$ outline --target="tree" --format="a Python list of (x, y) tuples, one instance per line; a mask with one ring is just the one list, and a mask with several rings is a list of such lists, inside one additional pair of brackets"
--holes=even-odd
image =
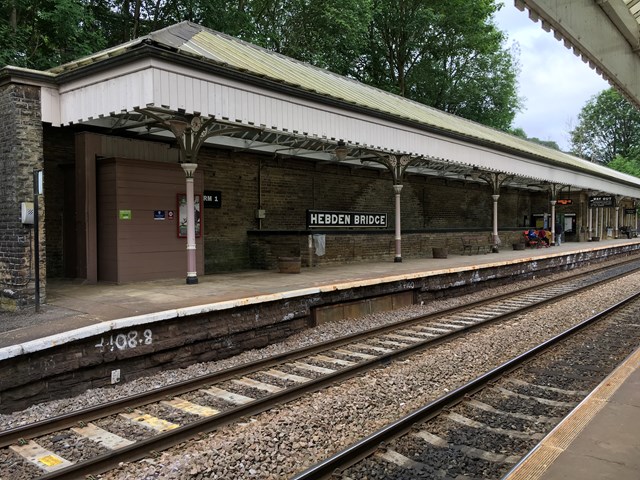
[(0, 4), (2, 15), (0, 22), (0, 63), (36, 69), (46, 69), (87, 55), (103, 48), (106, 42), (85, 0), (2, 0)]
[(186, 20), (241, 38), (271, 50), (443, 110), (503, 130), (508, 129), (519, 107), (516, 86), (517, 67), (513, 54), (503, 48), (504, 36), (493, 24), (492, 17), (498, 7), (495, 0), (408, 0), (400, 2), (392, 0), (0, 0), (4, 8), (4, 23), (0, 24), (0, 61), (14, 65), (45, 69), (130, 40), (181, 21)]
[(270, 50), (343, 75), (350, 75), (365, 47), (367, 30), (371, 13), (369, 0), (255, 0), (249, 5), (250, 27), (243, 38)]
[(578, 117), (578, 124), (575, 129), (571, 131), (571, 147), (572, 153), (589, 160), (606, 164), (612, 161), (617, 156), (628, 159), (640, 144), (640, 111), (623, 98), (617, 91), (612, 88), (604, 91), (590, 99), (581, 111)]
[(461, 0), (437, 0), (426, 2), (419, 0), (400, 2), (389, 0), (373, 0), (373, 22), (370, 31), (370, 46), (367, 53), (367, 61), (359, 78), (363, 81), (453, 114), (503, 130), (509, 128), (520, 106), (516, 88), (517, 65), (512, 52), (503, 47), (505, 37), (492, 22), (492, 17), (498, 8), (493, 0), (480, 0), (472, 2)]

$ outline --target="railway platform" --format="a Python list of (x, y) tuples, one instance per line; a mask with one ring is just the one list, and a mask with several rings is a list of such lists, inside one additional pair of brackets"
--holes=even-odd
[(610, 375), (551, 432), (540, 443), (537, 447), (506, 476), (502, 480), (637, 480), (640, 476), (640, 386), (640, 347), (621, 365)]
[(514, 276), (535, 277), (585, 264), (596, 264), (611, 257), (640, 253), (640, 238), (581, 243), (569, 243), (547, 248), (518, 250), (502, 249), (497, 253), (466, 255), (450, 255), (446, 258), (427, 257), (399, 262), (388, 261), (304, 268), (297, 275), (261, 270), (201, 276), (197, 285), (186, 285), (182, 278), (116, 285), (108, 284), (87, 285), (69, 281), (47, 280), (47, 302), (38, 314), (0, 314), (0, 410), (15, 408), (151, 374), (155, 372), (229, 357), (250, 349), (263, 347), (316, 325), (428, 301), (451, 292), (462, 294), (487, 286), (508, 283)]
[(52, 279), (47, 280), (48, 299), (39, 312), (14, 314), (0, 311), (0, 360), (2, 349), (29, 343), (36, 349), (34, 342), (42, 342), (43, 348), (49, 343), (43, 339), (54, 336), (56, 343), (65, 342), (64, 334), (75, 339), (73, 332), (79, 330), (85, 335), (103, 330), (107, 326), (112, 329), (119, 321), (135, 317), (137, 322), (144, 323), (158, 321), (172, 314), (182, 315), (212, 308), (227, 309), (248, 304), (265, 303), (277, 299), (290, 298), (311, 292), (345, 290), (400, 279), (410, 280), (427, 276), (434, 277), (458, 271), (482, 271), (496, 266), (521, 263), (633, 244), (640, 244), (640, 239), (619, 239), (592, 243), (567, 243), (549, 248), (517, 250), (502, 249), (497, 253), (470, 255), (449, 255), (446, 259), (434, 258), (406, 259), (398, 263), (387, 261), (321, 266), (302, 269), (300, 274), (282, 274), (272, 270), (258, 270), (200, 276), (197, 285), (185, 285), (181, 278), (122, 284), (85, 284), (70, 280)]
[(406, 259), (399, 263), (388, 261), (321, 266), (301, 269), (300, 274), (283, 274), (273, 270), (258, 270), (200, 276), (197, 285), (185, 285), (179, 278), (117, 285), (111, 284), (89, 284), (57, 279), (47, 281), (48, 298), (38, 314), (32, 311), (18, 314), (0, 312), (0, 360), (2, 349), (15, 348), (27, 343), (37, 348), (34, 342), (41, 342), (43, 347), (52, 342), (59, 344), (77, 338), (77, 331), (82, 329), (82, 335), (89, 335), (92, 330), (101, 331), (107, 325), (112, 329), (119, 321), (135, 317), (137, 322), (148, 323), (172, 315), (186, 315), (199, 309), (204, 310), (213, 308), (226, 309), (248, 304), (265, 303), (277, 299), (290, 298), (310, 292), (345, 290), (400, 279), (408, 280), (460, 271), (481, 271), (500, 265), (516, 264), (571, 254), (577, 254), (613, 247), (640, 243), (640, 239), (621, 239), (592, 243), (569, 243), (547, 248), (518, 250), (502, 249), (497, 253), (470, 255), (450, 255), (446, 258)]

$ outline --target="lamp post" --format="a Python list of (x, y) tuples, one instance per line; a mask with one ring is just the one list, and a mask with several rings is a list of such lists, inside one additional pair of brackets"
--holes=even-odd
[(181, 166), (185, 172), (186, 180), (187, 219), (187, 273), (186, 284), (198, 284), (196, 261), (195, 221), (194, 208), (194, 173), (197, 167), (197, 163), (182, 163)]

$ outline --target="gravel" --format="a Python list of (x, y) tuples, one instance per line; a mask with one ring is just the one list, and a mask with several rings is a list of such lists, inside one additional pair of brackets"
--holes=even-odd
[[(640, 274), (635, 274), (585, 292), (500, 325), (492, 326), (437, 346), (423, 353), (304, 397), (254, 417), (247, 422), (222, 427), (217, 431), (163, 452), (159, 457), (125, 465), (99, 477), (105, 479), (279, 479), (286, 478), (329, 456), (397, 418), (423, 405), (547, 338), (551, 337), (578, 321), (635, 292), (640, 281)], [(169, 371), (118, 386), (91, 390), (77, 397), (45, 403), (10, 415), (0, 415), (1, 428), (6, 429), (40, 420), (81, 408), (209, 373), (376, 326), (466, 303), (485, 297), (540, 283), (538, 278), (452, 299), (435, 300), (426, 304), (352, 320), (326, 324), (291, 337), (287, 341), (222, 361), (195, 365), (185, 369)], [(569, 275), (564, 273), (543, 278), (548, 282)]]

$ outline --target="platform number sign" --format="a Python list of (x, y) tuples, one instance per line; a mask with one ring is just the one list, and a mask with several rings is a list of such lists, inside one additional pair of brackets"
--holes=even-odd
[(221, 191), (204, 191), (203, 196), (203, 202), (204, 208), (221, 208)]

